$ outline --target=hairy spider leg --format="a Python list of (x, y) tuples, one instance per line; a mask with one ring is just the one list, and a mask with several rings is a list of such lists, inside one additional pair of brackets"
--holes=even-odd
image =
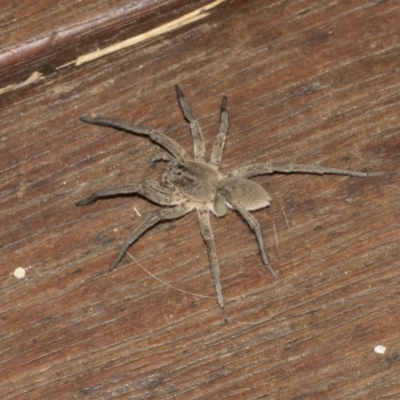
[(198, 214), (201, 233), (205, 242), (211, 266), (211, 270), (217, 295), (218, 304), (219, 304), (225, 324), (228, 320), (224, 306), (224, 302), (222, 294), (222, 290), (220, 276), (220, 270), (217, 257), (214, 239), (210, 223), (209, 212), (207, 209), (197, 209)]
[(194, 149), (194, 161), (204, 161), (205, 151), (204, 140), (201, 128), (197, 119), (190, 107), (187, 100), (179, 86), (175, 84), (175, 88), (179, 104), (183, 114), (186, 119), (190, 124), (191, 136), (192, 134)]
[(140, 195), (161, 206), (171, 206), (173, 203), (172, 191), (168, 193), (166, 188), (154, 182), (147, 181), (142, 184), (133, 184), (120, 187), (112, 187), (101, 189), (91, 194), (90, 196), (75, 203), (76, 206), (83, 206), (92, 204), (99, 199), (119, 195), (136, 194)]
[(296, 173), (319, 174), (334, 174), (351, 176), (362, 177), (368, 176), (367, 173), (342, 169), (327, 167), (325, 167), (318, 165), (290, 164), (282, 163), (271, 163), (267, 164), (255, 164), (239, 167), (233, 170), (229, 175), (232, 176), (237, 176), (247, 178), (254, 176), (266, 174), (272, 174), (276, 172), (281, 173)]
[(87, 123), (100, 126), (112, 127), (118, 129), (131, 133), (148, 136), (149, 138), (160, 146), (164, 148), (174, 156), (178, 160), (182, 162), (188, 158), (187, 154), (183, 147), (175, 141), (164, 134), (152, 128), (140, 124), (118, 119), (92, 118), (84, 116), (85, 117), (80, 117), (80, 120)]
[(252, 214), (248, 211), (237, 201), (228, 198), (228, 200), (234, 208), (243, 218), (248, 224), (250, 228), (254, 233), (256, 237), (263, 262), (266, 266), (269, 271), (273, 276), (275, 280), (279, 280), (279, 277), (276, 272), (269, 263), (266, 255), (264, 242), (262, 236), (260, 226), (258, 222)]
[(227, 100), (226, 96), (223, 96), (221, 107), (219, 131), (214, 141), (211, 153), (210, 162), (211, 164), (217, 166), (215, 167), (220, 167), (222, 161), (223, 151), (225, 145), (226, 137), (228, 129), (228, 119), (227, 104)]
[(135, 229), (135, 231), (130, 234), (123, 244), (115, 260), (109, 268), (109, 272), (113, 271), (118, 264), (124, 256), (129, 247), (138, 240), (141, 235), (146, 231), (154, 226), (159, 222), (168, 220), (177, 219), (182, 217), (192, 211), (194, 207), (189, 207), (186, 205), (180, 205), (175, 207), (155, 212), (150, 213), (145, 216), (143, 221), (141, 225)]

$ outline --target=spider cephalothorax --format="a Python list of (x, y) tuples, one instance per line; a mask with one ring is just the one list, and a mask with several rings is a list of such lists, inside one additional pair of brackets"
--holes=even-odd
[(237, 168), (227, 175), (221, 174), (219, 170), (228, 127), (228, 114), (226, 108), (226, 96), (222, 101), (219, 131), (214, 142), (209, 161), (205, 160), (204, 139), (198, 122), (180, 88), (176, 85), (177, 98), (184, 116), (189, 122), (194, 145), (194, 161), (190, 161), (186, 151), (176, 142), (164, 134), (149, 127), (123, 120), (115, 119), (81, 117), (81, 121), (96, 125), (112, 127), (132, 133), (146, 136), (171, 154), (158, 154), (151, 159), (151, 165), (158, 161), (167, 161), (168, 163), (160, 184), (148, 181), (138, 184), (100, 189), (87, 198), (79, 201), (75, 204), (81, 206), (91, 204), (98, 199), (123, 194), (138, 194), (155, 203), (167, 208), (145, 215), (142, 222), (125, 241), (109, 270), (113, 270), (123, 257), (127, 249), (145, 232), (161, 221), (177, 219), (196, 209), (199, 220), (201, 233), (206, 244), (219, 305), (225, 322), (227, 322), (222, 293), (219, 268), (214, 241), (209, 218), (209, 211), (221, 218), (231, 209), (237, 211), (253, 231), (256, 237), (263, 262), (276, 280), (278, 276), (268, 262), (259, 224), (250, 212), (269, 206), (271, 200), (264, 188), (255, 182), (247, 179), (257, 175), (270, 174), (277, 172), (286, 173), (337, 174), (365, 177), (366, 173), (313, 165), (275, 163), (265, 164), (252, 164)]
[(218, 185), (221, 179), (220, 175), (215, 167), (203, 163), (195, 162), (187, 162), (183, 164), (176, 161), (172, 161), (168, 163), (167, 168), (162, 177), (162, 181), (175, 187), (180, 191), (182, 195), (193, 201), (206, 204), (213, 203), (218, 189)]

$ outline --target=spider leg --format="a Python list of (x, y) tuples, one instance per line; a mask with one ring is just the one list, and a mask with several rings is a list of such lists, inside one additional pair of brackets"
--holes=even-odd
[(189, 207), (185, 205), (180, 205), (173, 208), (161, 210), (161, 211), (149, 213), (144, 218), (144, 220), (140, 226), (136, 228), (134, 232), (130, 234), (123, 244), (115, 260), (109, 268), (109, 272), (113, 271), (118, 264), (124, 256), (126, 252), (131, 245), (136, 242), (143, 233), (151, 228), (161, 221), (170, 220), (180, 218), (194, 209)]
[(90, 196), (75, 203), (76, 206), (81, 206), (93, 204), (95, 202), (99, 199), (119, 195), (134, 194), (138, 194), (159, 205), (164, 206), (168, 206), (173, 205), (173, 191), (154, 182), (147, 181), (141, 184), (135, 184), (118, 187), (112, 187), (101, 189), (91, 194)]
[(228, 130), (228, 114), (226, 106), (227, 102), (226, 96), (223, 96), (221, 107), (220, 122), (219, 131), (214, 141), (212, 150), (211, 154), (210, 163), (218, 167), (221, 165), (223, 151), (226, 139), (226, 135)]
[(319, 174), (334, 174), (361, 177), (365, 177), (369, 174), (362, 172), (354, 171), (329, 167), (325, 167), (318, 165), (290, 164), (282, 163), (272, 163), (268, 164), (254, 164), (237, 168), (232, 171), (230, 175), (233, 176), (237, 176), (247, 178), (258, 175), (268, 174), (272, 174), (276, 172), (285, 173), (296, 173)]
[(266, 255), (264, 242), (262, 236), (260, 226), (259, 224), (252, 214), (243, 207), (239, 202), (229, 199), (228, 200), (231, 204), (239, 213), (248, 224), (251, 229), (254, 233), (256, 237), (261, 255), (263, 261), (267, 268), (273, 276), (275, 280), (279, 280), (278, 276), (274, 269), (270, 265)]
[(227, 316), (225, 311), (220, 278), (220, 270), (217, 258), (215, 245), (212, 231), (210, 223), (209, 214), (208, 210), (204, 209), (198, 209), (198, 214), (201, 233), (207, 248), (208, 254), (210, 261), (211, 266), (211, 270), (217, 295), (217, 299), (221, 310), (224, 322), (228, 322)]
[(93, 118), (82, 116), (80, 120), (87, 123), (100, 126), (112, 127), (121, 130), (131, 133), (148, 136), (149, 138), (160, 146), (164, 148), (180, 161), (182, 161), (188, 158), (186, 151), (175, 141), (164, 134), (152, 128), (140, 124), (118, 119), (108, 119), (99, 117), (97, 118)]
[(188, 102), (179, 86), (175, 84), (175, 88), (177, 95), (178, 101), (185, 119), (190, 123), (190, 128), (193, 140), (194, 150), (194, 155), (195, 161), (204, 161), (205, 151), (204, 140), (202, 132), (200, 126), (196, 117), (189, 106)]

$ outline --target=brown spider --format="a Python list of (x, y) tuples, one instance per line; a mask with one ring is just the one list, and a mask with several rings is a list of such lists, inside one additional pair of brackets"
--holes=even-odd
[(226, 175), (219, 172), (228, 127), (227, 98), (223, 97), (221, 108), (219, 131), (214, 141), (209, 162), (205, 160), (205, 149), (203, 135), (198, 122), (180, 88), (175, 86), (179, 104), (186, 119), (189, 123), (194, 146), (194, 161), (190, 160), (185, 150), (174, 140), (152, 128), (139, 124), (117, 119), (81, 117), (81, 121), (95, 125), (111, 127), (128, 132), (146, 136), (171, 154), (157, 154), (150, 159), (152, 165), (159, 161), (168, 161), (167, 167), (162, 176), (162, 184), (149, 181), (120, 187), (112, 187), (98, 190), (88, 197), (77, 202), (77, 206), (89, 205), (102, 198), (118, 195), (136, 194), (166, 208), (146, 215), (141, 225), (126, 239), (109, 271), (113, 270), (123, 257), (128, 248), (145, 232), (161, 221), (177, 219), (196, 209), (199, 220), (201, 233), (206, 244), (219, 305), (224, 321), (227, 322), (227, 316), (225, 311), (220, 279), (220, 271), (209, 216), (210, 211), (219, 218), (225, 216), (229, 208), (236, 210), (247, 223), (256, 237), (263, 262), (275, 279), (279, 279), (277, 274), (268, 262), (259, 224), (250, 212), (269, 206), (271, 199), (263, 187), (248, 179), (256, 175), (280, 173), (337, 174), (361, 177), (366, 177), (366, 173), (313, 165), (289, 164), (282, 163), (254, 164), (238, 167)]

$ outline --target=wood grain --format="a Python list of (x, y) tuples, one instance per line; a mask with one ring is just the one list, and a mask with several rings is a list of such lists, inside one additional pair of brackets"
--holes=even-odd
[[(56, 69), (54, 62), (64, 50), (56, 44), (47, 57), (36, 56), (36, 63), (2, 67), (4, 82), (17, 82), (42, 63), (44, 79), (0, 96), (0, 244), (1, 258), (0, 391), (3, 399), (315, 399), (394, 399), (400, 397), (398, 378), (400, 373), (399, 294), (400, 283), (399, 140), (400, 76), (400, 6), (392, 2), (250, 1), (226, 1), (200, 21), (87, 64)], [(331, 176), (277, 175), (254, 178), (271, 193), (272, 207), (253, 213), (261, 225), (270, 261), (282, 279), (276, 283), (262, 265), (254, 236), (235, 212), (212, 222), (221, 270), (223, 292), (230, 323), (223, 324), (216, 300), (206, 252), (195, 214), (156, 227), (133, 246), (118, 268), (110, 275), (107, 270), (124, 238), (142, 221), (140, 215), (158, 208), (142, 199), (126, 197), (100, 201), (88, 207), (75, 208), (74, 203), (99, 188), (161, 178), (162, 164), (152, 171), (147, 161), (158, 149), (142, 137), (80, 123), (80, 115), (99, 115), (136, 121), (164, 131), (191, 152), (191, 138), (176, 101), (173, 84), (180, 83), (202, 125), (208, 152), (217, 131), (221, 96), (227, 94), (230, 123), (223, 163), (223, 172), (247, 163), (276, 161), (319, 164), (368, 172), (385, 171), (385, 175), (360, 178)], [(68, 14), (53, 13), (40, 2), (31, 12), (52, 27), (68, 19), (68, 25), (95, 19), (104, 12), (102, 1), (91, 7), (75, 1), (63, 2)], [(113, 42), (98, 25), (82, 32), (73, 57)], [(15, 35), (14, 43), (22, 43), (30, 32), (40, 32), (39, 22), (27, 21), (19, 35), (16, 18), (6, 29)], [(119, 1), (106, 10), (111, 14), (134, 3)], [(26, 268), (27, 277), (18, 280), (12, 275), (16, 267)], [(164, 282), (189, 293), (173, 289), (146, 273), (138, 263)], [(386, 346), (385, 355), (373, 352), (376, 345)], [(143, 26), (155, 26), (149, 15)], [(114, 28), (123, 32), (127, 20)]]
[(80, 55), (100, 49), (143, 33), (188, 13), (208, 3), (207, 0), (197, 0), (189, 2), (182, 0), (166, 0), (148, 1), (138, 0), (128, 1), (124, 0), (87, 2), (79, 0), (63, 0), (55, 2), (51, 0), (39, 0), (33, 3), (14, 2), (5, 7), (0, 14), (0, 25), (2, 29), (2, 44), (0, 54), (0, 86), (25, 80), (35, 72), (47, 75), (56, 72), (62, 66), (72, 62)]

